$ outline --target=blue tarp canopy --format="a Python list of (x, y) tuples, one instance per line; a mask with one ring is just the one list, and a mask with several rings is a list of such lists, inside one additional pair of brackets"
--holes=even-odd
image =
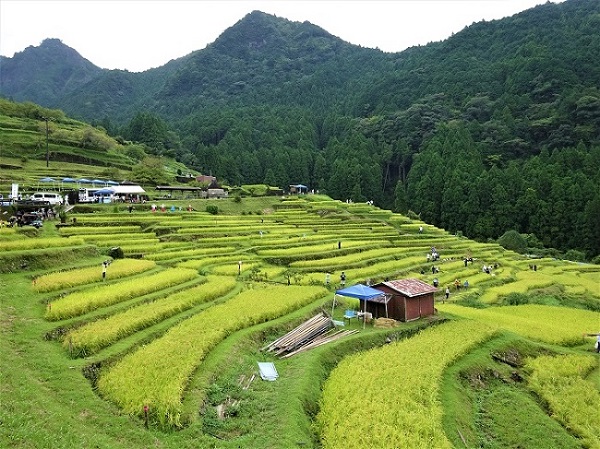
[(105, 184), (105, 181), (96, 179), (91, 181), (92, 184)]
[(363, 329), (366, 322), (366, 307), (367, 301), (376, 300), (376, 299), (384, 303), (386, 308), (386, 318), (387, 316), (387, 303), (390, 297), (383, 292), (363, 284), (358, 284), (342, 289), (336, 291), (333, 302), (331, 316), (333, 316), (336, 302), (336, 296), (338, 295), (348, 297), (356, 298), (363, 301), (364, 308), (362, 313), (363, 319)]
[(342, 289), (336, 291), (336, 295), (351, 297), (364, 300), (369, 300), (384, 295), (384, 292), (381, 291), (362, 284), (357, 284), (352, 286)]
[(66, 177), (67, 178), (63, 178), (62, 181), (64, 183), (72, 183), (76, 182), (76, 180), (72, 178)]
[(55, 179), (50, 177), (45, 177), (38, 180), (41, 182), (55, 182)]
[(119, 183), (115, 181), (109, 180), (105, 182), (107, 183), (105, 184), (110, 185), (119, 185)]
[(112, 189), (106, 188), (98, 190), (94, 192), (93, 191), (93, 195), (101, 196), (102, 195), (111, 195), (115, 193), (116, 192)]
[(88, 179), (84, 178), (81, 178), (77, 180), (77, 182), (84, 183), (92, 183), (92, 181)]
[(304, 185), (300, 184), (290, 184), (290, 192), (293, 193), (304, 193), (308, 191), (308, 187)]

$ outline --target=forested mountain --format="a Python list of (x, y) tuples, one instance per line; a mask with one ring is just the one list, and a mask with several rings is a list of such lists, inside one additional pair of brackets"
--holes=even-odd
[(74, 90), (99, 76), (104, 71), (87, 60), (73, 49), (64, 45), (59, 39), (45, 39), (39, 47), (28, 46), (24, 51), (17, 53), (11, 58), (0, 56), (0, 90), (3, 96), (10, 97), (17, 101), (28, 100), (49, 107), (57, 107), (62, 104), (63, 97)]
[[(172, 123), (184, 119), (198, 109), (262, 105), (304, 106), (321, 109), (335, 107), (345, 104), (347, 110), (353, 109), (354, 99), (366, 85), (374, 83), (383, 74), (392, 69), (391, 56), (379, 51), (351, 45), (308, 22), (300, 23), (278, 18), (255, 10), (228, 29), (213, 43), (201, 50), (157, 68), (141, 73), (99, 69), (56, 39), (47, 39), (38, 47), (30, 47), (10, 58), (2, 57), (0, 77), (3, 95), (19, 101), (29, 100), (46, 106), (47, 96), (41, 86), (48, 84), (57, 86), (52, 102), (57, 103), (70, 114), (86, 120), (95, 120), (107, 116), (120, 124), (142, 110), (151, 110)], [(68, 73), (85, 62), (95, 68), (91, 82), (73, 83), (52, 73)], [(51, 49), (56, 49), (56, 58), (45, 58), (44, 63), (29, 64)], [(35, 85), (21, 74), (34, 73), (36, 77)], [(68, 59), (61, 56), (67, 52), (79, 57)], [(58, 88), (61, 79), (65, 84)]]
[[(255, 11), (230, 28), (207, 48), (143, 73), (97, 69), (86, 82), (54, 84), (55, 103), (44, 103), (39, 88), (20, 86), (4, 68), (23, 65), (24, 54), (37, 49), (31, 47), (15, 57), (2, 59), (2, 95), (62, 108), (71, 115), (104, 125), (111, 133), (146, 143), (155, 153), (175, 155), (185, 163), (234, 184), (264, 182), (281, 186), (299, 182), (341, 199), (369, 201), (404, 212), (411, 211), (430, 223), (477, 238), (495, 238), (512, 228), (548, 246), (584, 251), (589, 257), (600, 253), (600, 11), (598, 0), (568, 0), (559, 4), (545, 4), (503, 20), (476, 23), (444, 41), (392, 54), (351, 45), (312, 24), (293, 22)], [(49, 74), (31, 69), (43, 84)]]

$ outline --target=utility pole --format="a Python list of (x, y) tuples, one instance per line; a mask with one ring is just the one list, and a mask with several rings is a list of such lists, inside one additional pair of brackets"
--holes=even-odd
[(48, 169), (49, 165), (49, 144), (48, 140), (49, 130), (49, 123), (48, 125), (49, 118), (47, 117), (43, 117), (46, 123), (46, 166)]

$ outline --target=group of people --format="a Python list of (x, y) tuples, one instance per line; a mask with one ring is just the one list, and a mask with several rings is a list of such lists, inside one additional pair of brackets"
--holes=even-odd
[[(164, 203), (159, 206), (158, 207), (155, 203), (151, 205), (151, 212), (155, 213), (160, 210), (160, 212), (164, 213), (168, 210), (171, 212), (175, 212), (177, 211), (182, 212), (183, 210), (182, 205), (177, 208), (173, 205), (169, 207), (164, 204)], [(194, 210), (191, 204), (189, 204), (186, 208), (188, 212), (192, 212)]]
[[(344, 271), (342, 271), (340, 275), (340, 283), (341, 287), (344, 287), (346, 282), (346, 275)], [(331, 279), (331, 275), (328, 271), (325, 276), (325, 285), (328, 286), (330, 285)]]
[(492, 269), (496, 269), (498, 266), (497, 264), (491, 265), (485, 265), (485, 263), (482, 267), (482, 272), (484, 272), (487, 274), (492, 274)]
[(427, 262), (433, 261), (432, 262), (439, 260), (439, 254), (434, 245), (433, 247), (432, 245), (431, 250), (426, 256)]
[[(57, 215), (53, 208), (49, 207), (47, 208), (41, 208), (33, 212), (25, 212), (21, 210), (18, 210), (15, 215), (11, 216), (6, 222), (6, 226), (11, 227), (16, 225), (20, 227), (31, 224), (36, 224), (32, 222), (35, 222), (41, 224), (41, 220), (53, 220)], [(5, 225), (4, 221), (2, 219), (1, 224), (1, 228)]]
[(465, 280), (463, 284), (457, 277), (454, 282), (455, 289), (458, 290), (464, 287), (466, 289), (468, 289), (469, 285), (469, 284), (468, 280)]
[[(160, 205), (160, 208), (156, 205), (157, 204), (152, 204), (151, 207), (151, 212), (156, 212), (159, 210), (164, 213), (167, 211), (167, 207), (164, 203)], [(172, 212), (176, 211), (175, 206), (171, 206), (170, 210)]]
[[(466, 290), (469, 286), (469, 282), (466, 279), (463, 284), (459, 279), (455, 279), (454, 284), (456, 290), (458, 290), (464, 287)], [(442, 299), (442, 303), (446, 303), (444, 302), (449, 299), (450, 295), (450, 286), (446, 286), (444, 296)], [(436, 277), (433, 282), (433, 284), (436, 288), (438, 286), (439, 282)]]

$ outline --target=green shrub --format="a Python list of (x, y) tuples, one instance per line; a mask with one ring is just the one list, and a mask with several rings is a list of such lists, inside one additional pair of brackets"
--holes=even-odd
[(217, 215), (219, 212), (218, 206), (214, 205), (209, 205), (207, 206), (206, 207), (206, 212), (210, 213), (212, 215)]
[(565, 253), (565, 259), (578, 262), (582, 262), (586, 260), (585, 252), (581, 251), (572, 249)]
[(527, 242), (524, 237), (515, 230), (506, 231), (499, 239), (497, 243), (509, 250), (521, 253), (525, 252), (527, 246)]
[(406, 215), (409, 219), (416, 220), (420, 220), (420, 215), (415, 212), (411, 210), (409, 210)]
[(532, 234), (523, 234), (524, 239), (525, 238), (527, 245), (528, 248), (544, 248), (544, 247), (543, 243), (539, 240), (535, 234), (531, 233)]
[(508, 305), (520, 305), (529, 303), (529, 300), (527, 295), (522, 293), (513, 292), (506, 296), (504, 300), (504, 303)]
[(120, 259), (124, 258), (124, 254), (123, 249), (119, 246), (115, 246), (117, 247), (111, 247), (108, 253), (108, 255), (114, 259)]

